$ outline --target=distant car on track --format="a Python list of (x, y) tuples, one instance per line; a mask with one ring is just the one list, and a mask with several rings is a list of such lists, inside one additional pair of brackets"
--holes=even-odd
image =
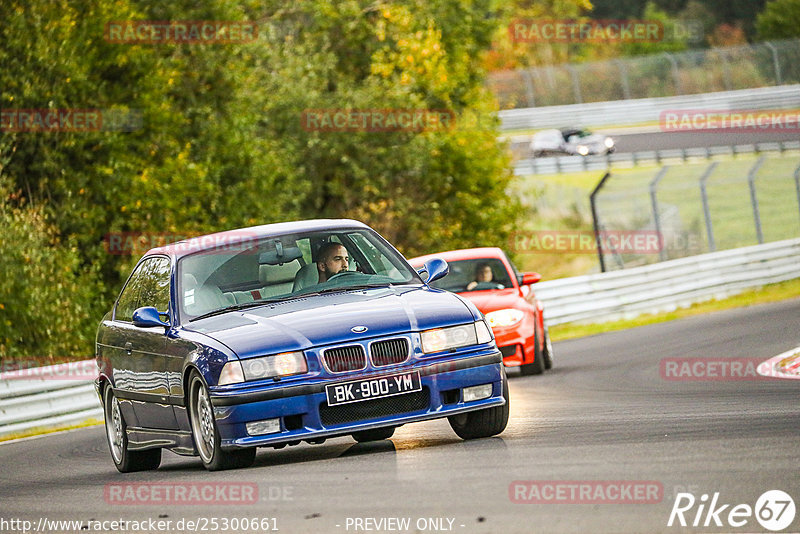
[[(500, 248), (475, 248), (442, 252), (410, 259), (410, 263), (417, 268), (423, 268), (425, 263), (434, 257), (444, 259), (450, 267), (450, 272), (447, 276), (432, 283), (431, 286), (454, 292), (472, 301), (485, 315), (492, 329), (506, 366), (519, 366), (523, 375), (540, 374), (546, 369), (551, 369), (553, 362), (553, 349), (543, 317), (543, 307), (530, 286), (541, 280), (541, 275), (533, 272), (519, 273), (514, 265)], [(491, 278), (486, 269), (491, 271)]]
[(586, 130), (571, 128), (560, 129), (553, 129), (543, 130), (535, 133), (531, 141), (530, 147), (534, 157), (562, 154), (587, 156), (588, 155), (602, 155), (614, 152), (615, 148), (614, 140), (610, 137), (600, 134), (592, 133)]
[(195, 238), (148, 251), (137, 264), (112, 308), (98, 328), (96, 347), (100, 375), (95, 385), (104, 409), (106, 434), (114, 464), (120, 472), (154, 469), (160, 464), (162, 447), (183, 455), (198, 455), (209, 470), (248, 466), (254, 461), (256, 447), (320, 443), (331, 437), (351, 435), (358, 441), (386, 439), (404, 423), (447, 417), (454, 431), (463, 439), (486, 437), (503, 432), (509, 415), (508, 389), (501, 354), (482, 315), (470, 300), (428, 286), (448, 273), (447, 263), (433, 258), (425, 264), (426, 276), (422, 278), (394, 248), (366, 224), (350, 220), (320, 220), (267, 225)]

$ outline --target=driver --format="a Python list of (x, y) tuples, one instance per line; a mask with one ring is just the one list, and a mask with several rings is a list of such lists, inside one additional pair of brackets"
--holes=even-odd
[(335, 275), (341, 272), (347, 271), (349, 263), (349, 258), (347, 250), (341, 243), (333, 242), (328, 242), (319, 249), (318, 256), (317, 266), (319, 274), (319, 283), (325, 282)]
[(476, 287), (479, 283), (492, 282), (493, 278), (493, 273), (491, 268), (489, 264), (485, 263), (480, 263), (476, 266), (475, 275), (475, 280), (469, 283), (466, 288), (467, 290), (471, 290)]

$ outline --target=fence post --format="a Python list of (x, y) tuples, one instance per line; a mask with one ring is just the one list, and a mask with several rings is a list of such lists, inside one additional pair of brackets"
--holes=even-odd
[(619, 70), (621, 75), (620, 81), (622, 86), (624, 99), (628, 100), (632, 98), (630, 88), (628, 77), (627, 68), (624, 61), (616, 59), (612, 61), (618, 65)]
[(764, 45), (770, 49), (772, 53), (774, 70), (775, 70), (776, 85), (782, 85), (782, 78), (779, 59), (777, 49), (773, 44), (769, 42), (765, 42)]
[(676, 93), (679, 95), (683, 94), (682, 88), (679, 75), (679, 70), (678, 66), (677, 61), (674, 56), (667, 52), (663, 52), (663, 53), (671, 64), (671, 68), (675, 86)]
[(800, 165), (797, 165), (799, 166), (795, 169), (794, 176), (795, 183), (798, 202), (798, 208), (800, 211)]
[(713, 162), (706, 169), (700, 179), (700, 183), (701, 197), (703, 208), (706, 226), (709, 248), (709, 252), (714, 252), (716, 249), (713, 231), (713, 227), (711, 219), (706, 187), (706, 183), (718, 164), (718, 162)]
[(570, 73), (571, 78), (572, 80), (574, 96), (577, 104), (583, 103), (583, 101), (580, 86), (580, 82), (578, 77), (576, 68), (571, 65), (566, 65), (566, 67)]
[(601, 272), (606, 272), (605, 261), (604, 262), (602, 243), (599, 227), (600, 227), (597, 210), (596, 201), (596, 197), (599, 192), (611, 174), (610, 172), (606, 172), (590, 195), (590, 203), (593, 221), (593, 225), (596, 241)]
[(750, 190), (751, 202), (753, 210), (756, 233), (759, 244), (763, 244), (763, 235), (761, 225), (759, 209), (755, 184), (756, 175), (765, 160), (765, 156), (761, 156), (748, 173), (748, 182)]
[(660, 169), (656, 176), (651, 182), (649, 186), (654, 222), (656, 233), (662, 245), (659, 249), (659, 260), (663, 262), (666, 258), (666, 252), (663, 246), (664, 241), (660, 221), (657, 199), (657, 189), (658, 183), (663, 177), (670, 167), (666, 165)]
[(533, 84), (533, 79), (529, 69), (522, 69), (522, 76), (525, 82), (526, 96), (528, 103), (528, 107), (535, 107), (535, 94)]

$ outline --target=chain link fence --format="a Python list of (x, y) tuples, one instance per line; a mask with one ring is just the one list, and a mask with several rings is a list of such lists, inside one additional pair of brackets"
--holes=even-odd
[(796, 83), (800, 83), (800, 39), (755, 44), (676, 53), (663, 53), (647, 56), (615, 59), (606, 61), (541, 67), (492, 73), (489, 77), (488, 83), (498, 100), (501, 109), (508, 109), (672, 96), (734, 90)]
[(592, 201), (595, 227), (598, 231), (632, 235), (639, 233), (660, 236), (660, 246), (648, 249), (615, 248), (613, 244), (606, 243), (601, 252), (601, 269), (605, 271), (619, 269), (704, 253), (793, 238), (800, 237), (800, 159), (796, 156), (763, 155), (757, 158), (752, 157), (710, 162), (634, 169), (609, 174), (593, 192)]

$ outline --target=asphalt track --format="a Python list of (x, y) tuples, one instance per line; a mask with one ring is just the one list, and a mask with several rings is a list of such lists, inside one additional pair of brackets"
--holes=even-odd
[[(367, 518), (409, 518), (410, 528), (388, 532), (582, 532), (766, 532), (752, 516), (743, 527), (666, 527), (676, 492), (687, 490), (697, 498), (719, 492), (719, 503), (755, 505), (760, 494), (776, 488), (790, 494), (800, 509), (800, 381), (783, 380), (715, 381), (665, 380), (660, 372), (661, 359), (674, 357), (713, 358), (750, 357), (765, 359), (800, 345), (800, 298), (557, 343), (554, 369), (542, 376), (524, 377), (510, 373), (511, 417), (507, 430), (498, 437), (468, 442), (460, 441), (442, 420), (401, 427), (390, 440), (361, 445), (343, 437), (322, 444), (260, 450), (253, 468), (208, 474), (198, 460), (166, 453), (158, 471), (121, 475), (113, 468), (101, 426), (0, 445), (0, 531), (18, 532), (11, 519), (80, 521), (91, 533), (101, 520), (172, 521), (172, 529), (112, 529), (119, 532), (188, 532), (189, 528), (176, 528), (176, 521), (199, 518), (210, 529), (211, 520), (223, 518), (275, 518), (280, 533), (377, 532)], [(664, 488), (656, 504), (521, 504), (510, 501), (509, 486), (516, 481), (652, 481)], [(222, 504), (107, 503), (108, 484), (133, 483), (225, 483), (257, 485), (257, 504)], [(799, 511), (785, 532), (800, 532)], [(428, 518), (444, 518), (443, 528), (417, 528), (436, 526)], [(690, 526), (698, 506), (685, 513)], [(267, 531), (238, 528), (242, 533)], [(731, 506), (720, 516), (724, 523)]]

